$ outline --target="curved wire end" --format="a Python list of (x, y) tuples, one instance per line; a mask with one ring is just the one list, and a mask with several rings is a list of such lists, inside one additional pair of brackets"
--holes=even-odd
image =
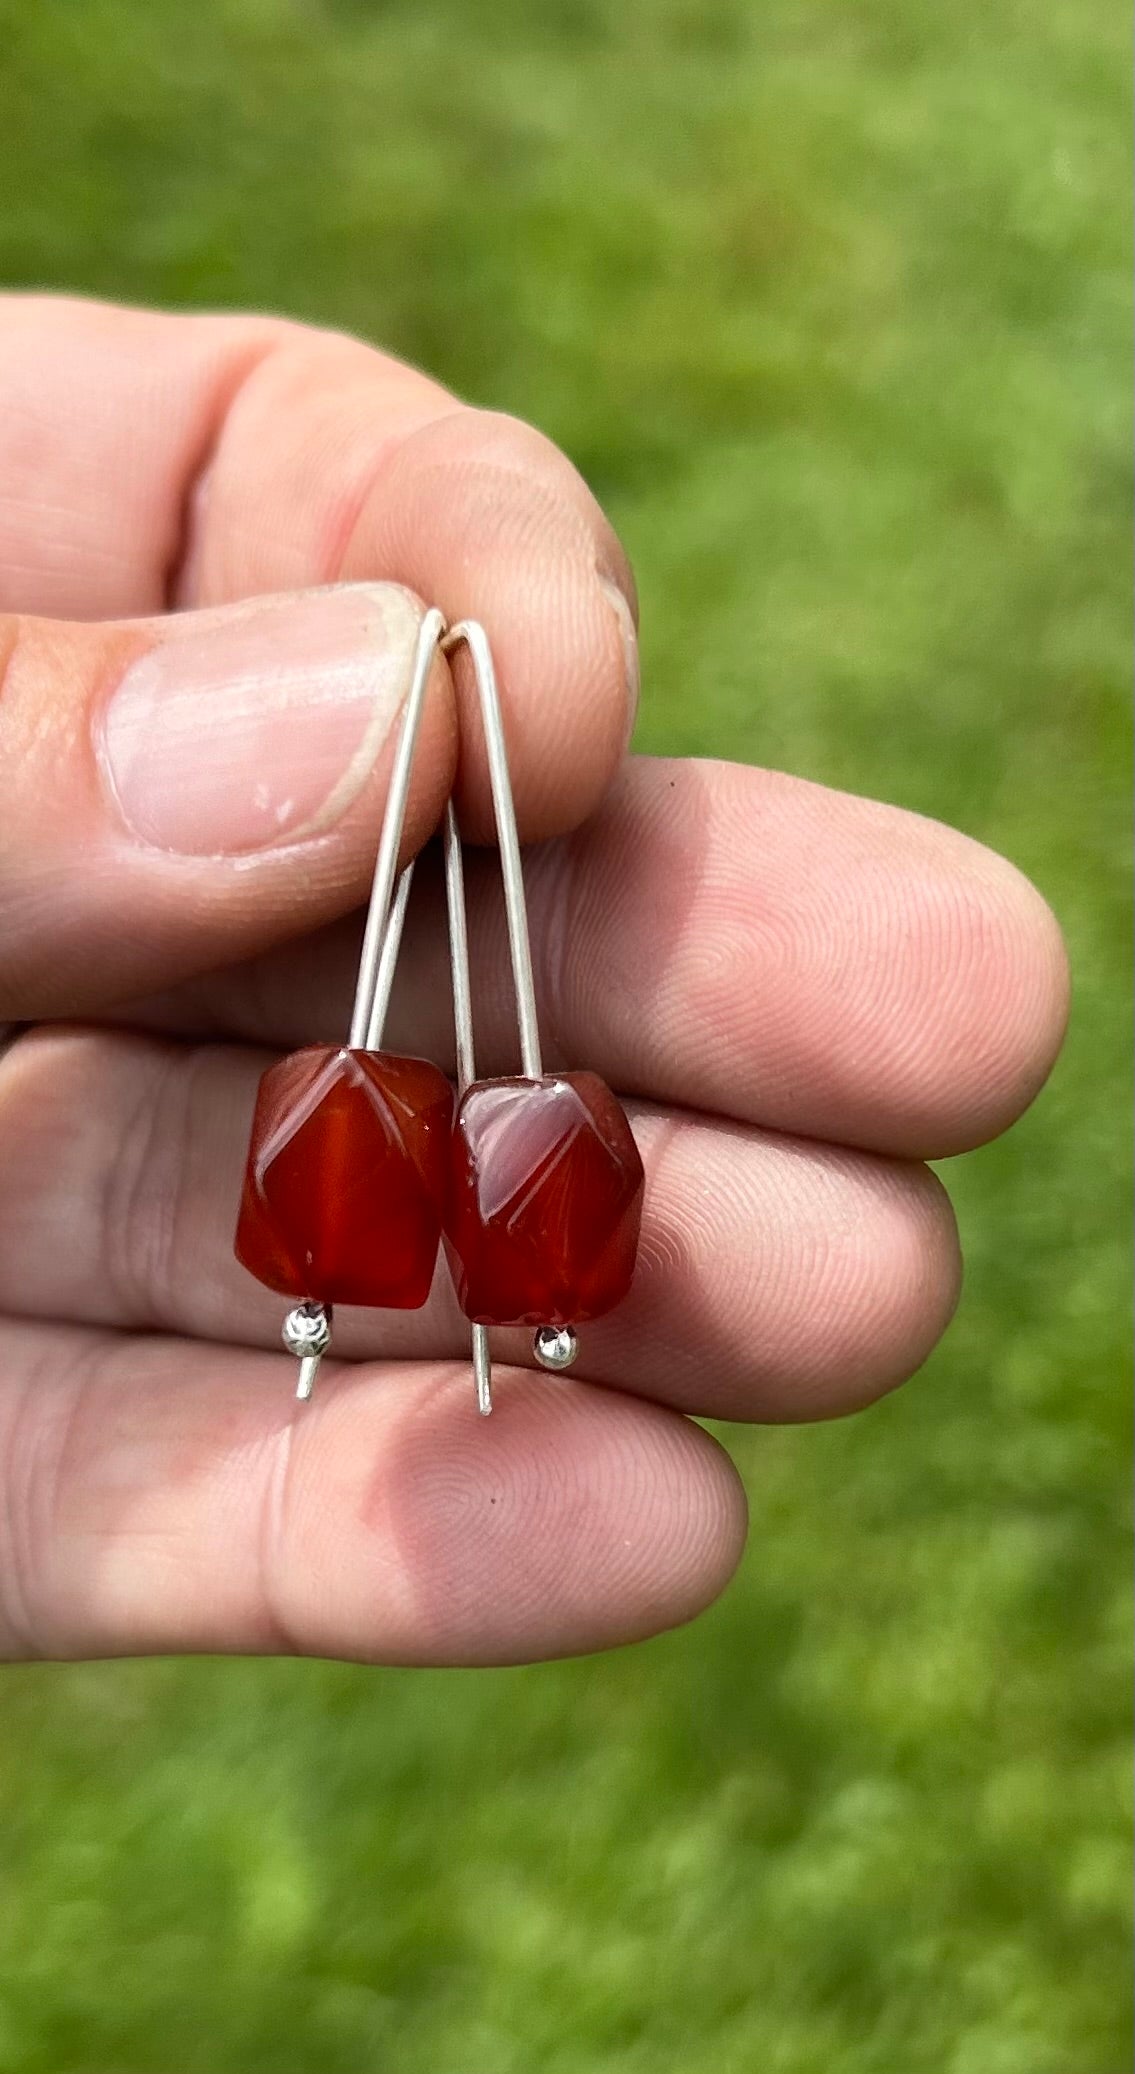
[(301, 1360), (295, 1395), (297, 1401), (306, 1402), (312, 1397), (321, 1362), (322, 1356), (317, 1354), (305, 1357)]
[[(484, 627), (477, 622), (463, 620), (450, 627), (440, 638), (440, 648), (447, 657), (461, 642), (467, 646), (472, 661), (489, 772), (505, 903), (511, 962), (516, 1000), (522, 1071), (526, 1078), (541, 1079), (542, 1064), (520, 846), (510, 776), (502, 710), (490, 646)], [(450, 833), (451, 846), (460, 851), (455, 822)]]
[(472, 1328), (472, 1357), (478, 1413), (483, 1416), (490, 1416), (493, 1410), (492, 1397), (492, 1370), (487, 1329), (483, 1326), (474, 1324)]

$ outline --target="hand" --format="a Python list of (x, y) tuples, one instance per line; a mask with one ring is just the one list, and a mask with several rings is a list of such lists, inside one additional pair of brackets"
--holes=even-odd
[[(958, 1253), (946, 1195), (920, 1161), (981, 1143), (1011, 1123), (1049, 1071), (1065, 1018), (1064, 954), (1049, 910), (1013, 867), (943, 826), (786, 777), (724, 764), (622, 760), (636, 697), (633, 586), (619, 543), (570, 464), (524, 425), (464, 408), (426, 378), (351, 341), (260, 318), (167, 317), (36, 298), (0, 300), (0, 1017), (32, 1024), (0, 1058), (0, 1644), (9, 1655), (281, 1649), (411, 1662), (512, 1660), (609, 1645), (690, 1617), (723, 1586), (743, 1545), (745, 1499), (725, 1453), (683, 1414), (759, 1420), (827, 1417), (866, 1403), (916, 1369), (947, 1324), (958, 1290)], [(551, 1059), (597, 1070), (626, 1095), (648, 1172), (641, 1269), (625, 1307), (585, 1332), (578, 1379), (560, 1384), (522, 1368), (526, 1335), (499, 1335), (495, 1418), (475, 1417), (464, 1325), (441, 1276), (424, 1312), (344, 1317), (315, 1402), (297, 1408), (278, 1332), (284, 1307), (237, 1267), (230, 1247), (254, 1088), (269, 1051), (344, 1033), (365, 896), (421, 601), (484, 620), (495, 645), (523, 834), (542, 1023)], [(434, 829), (453, 781), (468, 835), (489, 836), (489, 792), (468, 690), (437, 663), (416, 771), (407, 847)], [(448, 1062), (452, 1045), (444, 908), (427, 872), (412, 918), (387, 1042)], [(468, 862), (480, 1061), (486, 1073), (514, 1067), (512, 1000), (491, 849)]]

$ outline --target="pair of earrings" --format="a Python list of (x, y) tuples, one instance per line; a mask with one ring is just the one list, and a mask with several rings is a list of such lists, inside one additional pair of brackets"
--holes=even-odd
[[(364, 934), (353, 1014), (346, 1046), (309, 1046), (271, 1066), (259, 1084), (235, 1244), (237, 1259), (271, 1290), (299, 1300), (283, 1325), (284, 1344), (300, 1361), (297, 1396), (310, 1398), (321, 1358), (330, 1344), (334, 1303), (415, 1310), (426, 1302), (443, 1241), (460, 1306), (471, 1323), (477, 1409), (492, 1412), (488, 1326), (535, 1326), (534, 1358), (552, 1372), (568, 1368), (578, 1352), (574, 1327), (612, 1310), (629, 1288), (635, 1266), (644, 1182), (642, 1164), (623, 1111), (606, 1085), (591, 1072), (543, 1073), (521, 861), (500, 706), (489, 645), (482, 626), (467, 620), (448, 629), (440, 611), (424, 615), (391, 779)], [(472, 660), (489, 766), (519, 1027), (521, 1075), (493, 1080), (476, 1078), (462, 850), (452, 801), (445, 816), (444, 845), (457, 1059), (457, 1096), (436, 1064), (389, 1054), (381, 1046), (414, 866), (396, 874), (414, 754), (435, 651), (448, 655), (464, 642)]]

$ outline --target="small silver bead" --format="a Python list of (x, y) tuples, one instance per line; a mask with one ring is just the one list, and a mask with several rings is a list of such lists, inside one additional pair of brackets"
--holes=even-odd
[(578, 1354), (578, 1342), (575, 1332), (569, 1327), (541, 1326), (535, 1334), (533, 1351), (536, 1361), (545, 1369), (554, 1373), (563, 1372), (571, 1366)]
[(285, 1320), (282, 1330), (283, 1343), (290, 1353), (301, 1359), (321, 1356), (328, 1349), (331, 1339), (331, 1323), (327, 1308), (315, 1302), (304, 1302), (292, 1310)]

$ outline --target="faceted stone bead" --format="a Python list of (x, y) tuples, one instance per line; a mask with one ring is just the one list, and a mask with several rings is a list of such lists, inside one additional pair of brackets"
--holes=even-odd
[(439, 1069), (424, 1060), (317, 1045), (286, 1057), (264, 1073), (258, 1092), (235, 1245), (237, 1258), (268, 1287), (288, 1296), (332, 1303), (413, 1309), (425, 1303), (434, 1273), (444, 1211), (453, 1102), (451, 1086)]
[(473, 1084), (461, 1100), (454, 1125), (449, 1198), (446, 1215), (446, 1247), (461, 1308), (473, 1322), (508, 1325), (576, 1325), (608, 1312), (626, 1295), (634, 1272), (644, 1184), (642, 1163), (624, 1113), (610, 1090), (596, 1075), (584, 1072), (530, 1079), (516, 1078)]

